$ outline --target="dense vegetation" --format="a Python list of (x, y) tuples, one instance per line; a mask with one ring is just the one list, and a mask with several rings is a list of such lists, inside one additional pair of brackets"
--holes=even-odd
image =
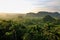
[(37, 17), (39, 18), (21, 18), (23, 17), (19, 18), (10, 20), (4, 20), (0, 19), (0, 40), (60, 40), (60, 19), (56, 19), (51, 17), (51, 16), (48, 15), (42, 18)]

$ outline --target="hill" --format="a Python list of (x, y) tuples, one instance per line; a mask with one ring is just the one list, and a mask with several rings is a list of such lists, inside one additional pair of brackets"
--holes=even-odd
[(58, 12), (50, 12), (43, 11), (36, 13), (31, 13), (33, 12), (29, 13), (28, 14), (27, 12), (26, 17), (43, 17), (47, 15), (51, 15), (49, 16), (56, 18), (60, 18), (60, 13)]

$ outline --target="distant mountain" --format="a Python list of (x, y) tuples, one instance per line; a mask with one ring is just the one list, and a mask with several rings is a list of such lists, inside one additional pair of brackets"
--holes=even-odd
[(60, 18), (60, 13), (56, 12), (48, 12), (42, 11), (37, 13), (33, 13), (31, 12), (32, 13), (28, 13), (27, 12), (26, 17), (43, 17), (47, 15), (50, 15), (51, 17)]

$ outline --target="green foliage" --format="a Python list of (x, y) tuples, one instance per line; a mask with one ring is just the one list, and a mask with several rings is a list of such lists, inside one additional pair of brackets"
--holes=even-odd
[(43, 21), (48, 22), (53, 22), (54, 21), (55, 23), (55, 19), (49, 15), (45, 16), (43, 19)]
[(52, 17), (48, 15), (49, 16), (45, 16), (43, 19), (37, 18), (19, 18), (15, 20), (0, 20), (0, 40), (60, 40), (60, 22), (58, 18), (58, 20), (53, 18)]

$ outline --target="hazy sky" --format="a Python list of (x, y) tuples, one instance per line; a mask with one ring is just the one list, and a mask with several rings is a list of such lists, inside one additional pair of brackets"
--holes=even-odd
[(60, 0), (0, 0), (0, 12), (13, 13), (23, 13), (32, 12), (45, 11), (56, 11), (60, 12)]

